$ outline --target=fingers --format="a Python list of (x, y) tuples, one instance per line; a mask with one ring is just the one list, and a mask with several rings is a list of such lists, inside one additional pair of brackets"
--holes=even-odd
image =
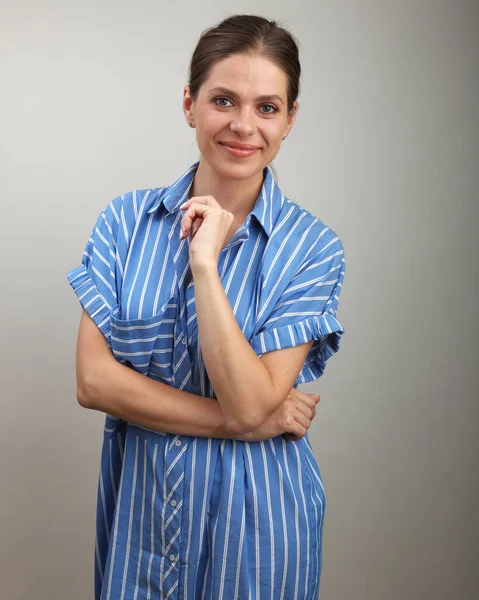
[(300, 391), (302, 390), (295, 389), (296, 395), (299, 399), (309, 404), (314, 405), (318, 403), (321, 397), (317, 394), (310, 394)]
[(203, 221), (203, 218), (200, 217), (194, 221), (192, 227), (191, 231), (192, 239), (193, 239), (196, 233), (201, 225)]
[(211, 195), (204, 196), (198, 196), (189, 198), (187, 201), (180, 205), (180, 209), (186, 209), (194, 202), (205, 204), (209, 204), (213, 206), (220, 206), (216, 199)]
[(296, 403), (298, 401), (298, 406), (301, 405), (306, 406), (312, 410), (312, 418), (316, 417), (316, 406), (319, 401), (319, 396), (317, 395), (306, 394), (302, 392), (295, 394)]
[(320, 399), (319, 395), (311, 394), (307, 394), (295, 389), (293, 396), (295, 403), (295, 407), (296, 411), (303, 414), (307, 418), (311, 421), (315, 418), (316, 414), (316, 406)]
[(307, 394), (293, 387), (284, 404), (284, 408), (289, 414), (288, 424), (283, 435), (287, 439), (293, 441), (298, 441), (304, 436), (311, 425), (312, 420), (316, 414), (316, 406), (320, 399), (320, 396), (316, 394)]
[(306, 405), (305, 403), (301, 402), (297, 402), (296, 405), (296, 410), (304, 415), (309, 419), (313, 418), (314, 411), (312, 407)]
[(191, 198), (181, 205), (180, 209), (184, 210), (181, 225), (180, 240), (188, 236), (193, 223), (199, 220), (200, 222), (197, 227), (193, 232), (194, 235), (205, 217), (216, 211), (223, 224), (223, 227), (226, 227), (226, 231), (234, 220), (234, 215), (228, 211), (223, 209), (213, 196), (200, 196)]
[(199, 219), (203, 220), (206, 212), (212, 209), (207, 205), (193, 204), (187, 209), (182, 218), (181, 229), (181, 233), (180, 238), (188, 236), (193, 222)]
[(307, 416), (302, 413), (298, 411), (295, 415), (295, 421), (300, 424), (300, 425), (306, 429), (308, 429), (311, 425), (311, 419)]
[(297, 397), (301, 399), (312, 399), (316, 403), (318, 402), (320, 398), (319, 394), (311, 394), (304, 392), (299, 389), (295, 388), (291, 388), (290, 393), (292, 395)]

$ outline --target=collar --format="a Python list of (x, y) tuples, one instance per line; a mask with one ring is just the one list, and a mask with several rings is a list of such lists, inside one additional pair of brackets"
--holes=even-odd
[[(269, 237), (282, 207), (284, 198), (278, 186), (273, 177), (271, 168), (267, 165), (263, 170), (263, 185), (253, 209), (248, 215), (247, 222), (251, 221), (251, 216), (254, 216)], [(169, 213), (175, 213), (186, 200), (199, 164), (199, 160), (189, 167), (187, 171), (170, 186), (161, 190), (158, 197), (147, 212), (149, 214), (157, 211), (162, 204), (166, 209)]]

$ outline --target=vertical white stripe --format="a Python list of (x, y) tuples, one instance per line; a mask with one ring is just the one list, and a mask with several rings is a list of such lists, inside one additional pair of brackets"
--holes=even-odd
[[(241, 286), (234, 307), (234, 314), (236, 314), (238, 310), (240, 304), (243, 299), (243, 293), (244, 295), (247, 283), (249, 283), (251, 287), (251, 283), (249, 279), (250, 272), (254, 265), (257, 253), (260, 246), (261, 236), (257, 236), (255, 245), (249, 261), (244, 273)], [(250, 303), (250, 299), (245, 299), (246, 302)]]
[(111, 486), (115, 504), (116, 504), (116, 500), (117, 496), (116, 487), (114, 477), (113, 469), (112, 450), (112, 440), (110, 437), (109, 442), (109, 466), (110, 476)]
[[(150, 259), (146, 273), (144, 277), (142, 288), (139, 299), (138, 308), (138, 318), (141, 319), (143, 314), (143, 309), (144, 301), (155, 259), (157, 255), (159, 242), (165, 221), (163, 218), (160, 223), (157, 231), (153, 248), (150, 255)], [(160, 282), (158, 286), (162, 285), (165, 270), (168, 261), (164, 260), (162, 270), (160, 276)], [(151, 315), (152, 317), (157, 313), (156, 306)], [(153, 217), (150, 218), (150, 223), (157, 225), (155, 221), (153, 221)]]
[[(130, 244), (128, 239), (126, 240), (127, 246), (133, 248), (139, 228), (139, 226), (142, 220), (141, 217), (144, 216), (144, 209), (148, 198), (150, 194), (151, 190), (147, 190), (142, 200), (140, 208), (140, 217), (136, 221), (134, 227)], [(124, 274), (125, 280), (128, 273), (128, 269), (130, 264), (130, 260), (136, 255), (136, 252), (129, 251), (125, 263), (125, 270)], [(127, 308), (127, 316), (124, 318), (129, 318), (128, 315), (129, 312)], [(127, 237), (127, 234), (124, 236)]]
[(95, 539), (95, 555), (100, 578), (101, 584), (103, 584), (103, 567), (100, 554), (98, 542), (98, 534), (96, 534)]
[(271, 571), (271, 600), (274, 600), (274, 579), (275, 575), (274, 534), (274, 527), (272, 511), (270, 485), (269, 480), (267, 458), (264, 441), (261, 441), (261, 446), (265, 476), (266, 490), (266, 502), (268, 511), (270, 532), (270, 549)]
[(139, 554), (137, 564), (137, 569), (135, 589), (134, 598), (133, 600), (137, 600), (139, 589), (139, 577), (141, 566), (143, 551), (143, 537), (144, 515), (145, 511), (146, 491), (147, 460), (147, 440), (144, 440), (143, 474), (142, 502), (142, 505), (140, 521), (140, 529), (139, 550)]
[[(115, 565), (115, 559), (118, 530), (119, 518), (123, 488), (124, 483), (125, 463), (123, 463), (122, 468), (119, 487), (118, 501), (115, 508), (115, 522), (114, 526), (113, 537), (111, 551), (111, 557), (109, 567), (109, 572), (107, 592), (105, 600), (110, 600), (111, 596), (111, 589), (113, 573)], [(128, 438), (126, 438), (126, 446), (128, 446)]]
[(147, 600), (150, 600), (151, 596), (151, 569), (153, 557), (155, 549), (154, 539), (155, 535), (155, 502), (157, 482), (156, 477), (156, 463), (158, 448), (158, 444), (155, 444), (155, 446), (152, 463), (153, 485), (152, 493), (151, 498), (151, 511), (150, 516), (151, 520), (150, 539), (150, 555), (147, 574)]
[(122, 445), (121, 433), (119, 432), (117, 432), (117, 438), (120, 455), (122, 463), (123, 463), (124, 458), (123, 443)]
[(187, 544), (185, 556), (184, 575), (183, 580), (184, 584), (183, 588), (184, 592), (184, 597), (188, 599), (188, 575), (191, 545), (191, 538), (194, 514), (195, 512), (195, 501), (194, 496), (195, 482), (196, 468), (197, 446), (197, 437), (193, 438), (192, 451), (192, 461), (190, 485), (188, 524), (188, 529)]
[(297, 600), (298, 594), (299, 579), (300, 553), (299, 526), (299, 516), (298, 503), (296, 498), (296, 494), (294, 490), (294, 486), (292, 482), (289, 468), (287, 452), (286, 451), (286, 441), (283, 437), (280, 442), (282, 442), (283, 456), (287, 477), (292, 491), (293, 491), (294, 503), (295, 525), (296, 547), (296, 558), (295, 581), (295, 591), (293, 600)]
[(137, 478), (138, 464), (138, 453), (139, 437), (136, 435), (135, 458), (133, 480), (133, 486), (131, 492), (128, 530), (126, 551), (123, 576), (122, 588), (120, 600), (123, 600), (125, 596), (127, 575), (128, 573), (129, 562), (131, 542), (131, 536), (133, 519), (134, 505)]
[(107, 510), (105, 495), (103, 477), (102, 469), (100, 468), (99, 480), (101, 499), (102, 508), (103, 512), (103, 518), (104, 518), (107, 540), (109, 543), (110, 533), (109, 527), (108, 523)]
[(288, 535), (286, 522), (284, 493), (283, 480), (283, 474), (281, 465), (278, 459), (277, 459), (274, 444), (272, 438), (269, 441), (273, 453), (277, 460), (278, 472), (280, 489), (279, 490), (279, 495), (280, 499), (284, 542), (284, 567), (282, 584), (280, 598), (279, 600), (286, 600), (284, 595), (288, 569)]
[(236, 465), (236, 441), (232, 439), (232, 456), (231, 471), (229, 492), (227, 513), (226, 520), (225, 543), (223, 554), (223, 558), (220, 582), (220, 589), (219, 596), (220, 600), (223, 598), (223, 594), (225, 582), (226, 571), (227, 565), (228, 547), (230, 532), (230, 527), (232, 508), (235, 479)]
[[(303, 512), (306, 524), (306, 555), (307, 561), (305, 579), (305, 595), (307, 596), (309, 585), (309, 571), (311, 555), (310, 540), (309, 514), (308, 507), (306, 502), (304, 489), (303, 486), (303, 477), (302, 462), (300, 459), (299, 453), (297, 445), (293, 445), (297, 455), (298, 475), (299, 486), (303, 507)], [(305, 477), (309, 477), (308, 472)], [(302, 452), (306, 452), (304, 448)]]
[(131, 287), (130, 292), (127, 299), (125, 311), (125, 318), (130, 320), (130, 308), (133, 295), (135, 291), (135, 287), (141, 271), (142, 267), (143, 258), (148, 240), (151, 227), (153, 219), (153, 213), (148, 220), (146, 232), (144, 236), (143, 240), (136, 270), (134, 278)]
[[(203, 489), (203, 498), (201, 514), (200, 525), (200, 534), (198, 546), (198, 556), (201, 554), (203, 543), (204, 532), (205, 528), (207, 495), (208, 487), (208, 483), (210, 480), (211, 468), (210, 470), (211, 459), (211, 455), (212, 439), (208, 437), (207, 444), (206, 460), (205, 475), (205, 483)], [(197, 569), (195, 573), (194, 590), (198, 589), (197, 588), (196, 583)]]
[(236, 571), (236, 580), (234, 598), (233, 600), (239, 600), (238, 590), (240, 581), (240, 570), (242, 558), (242, 553), (245, 531), (245, 503), (243, 499), (242, 515), (241, 526), (239, 537), (239, 545), (237, 562)]
[(256, 600), (260, 600), (260, 579), (259, 581), (260, 573), (260, 564), (259, 541), (260, 537), (258, 511), (258, 501), (257, 490), (255, 480), (253, 463), (251, 455), (250, 444), (249, 442), (245, 442), (245, 448), (247, 453), (249, 466), (251, 474), (253, 494), (254, 506), (255, 541), (255, 552), (256, 558), (255, 562), (256, 570)]

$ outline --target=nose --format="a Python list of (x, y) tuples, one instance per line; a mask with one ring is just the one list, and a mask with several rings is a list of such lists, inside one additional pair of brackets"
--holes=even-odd
[(236, 114), (236, 118), (231, 121), (230, 126), (230, 130), (243, 136), (249, 136), (254, 134), (255, 125), (254, 122), (254, 112), (246, 107)]

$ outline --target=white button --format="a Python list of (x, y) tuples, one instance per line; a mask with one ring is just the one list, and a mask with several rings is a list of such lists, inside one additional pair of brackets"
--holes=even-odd
[(171, 504), (172, 506), (176, 506), (177, 503), (176, 500), (172, 499), (174, 500), (171, 500)]
[(185, 345), (187, 344), (185, 343), (187, 343), (185, 338), (183, 336), (182, 340), (182, 344)]
[(180, 446), (181, 445), (181, 441), (179, 440), (178, 439), (175, 443), (176, 446)]
[(176, 557), (174, 554), (170, 554), (170, 555), (169, 557), (171, 561), (174, 561)]

